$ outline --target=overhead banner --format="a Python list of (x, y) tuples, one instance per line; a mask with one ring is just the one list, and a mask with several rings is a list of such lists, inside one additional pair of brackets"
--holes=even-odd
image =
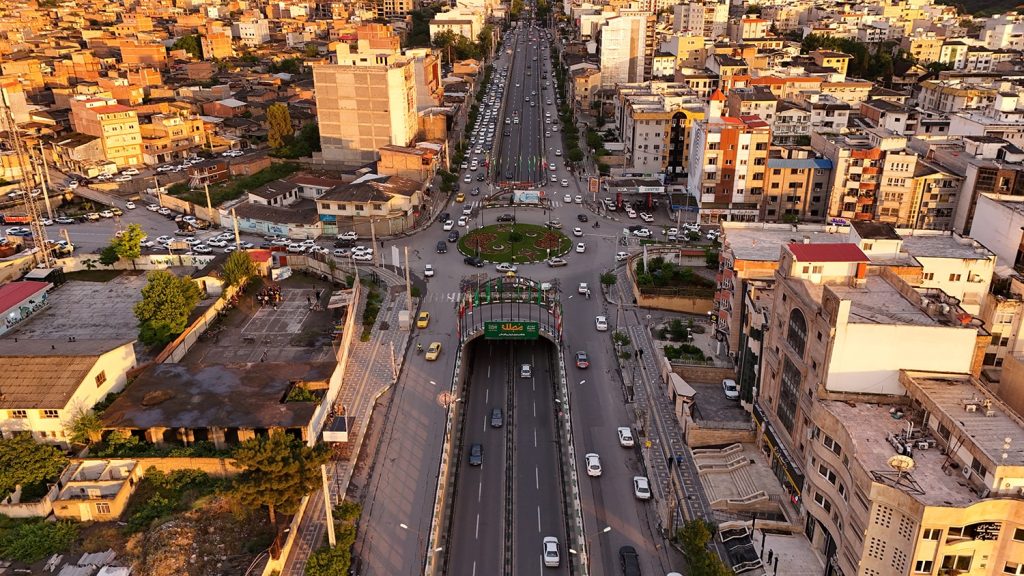
[(541, 200), (541, 192), (537, 190), (514, 190), (513, 194), (514, 202), (518, 204), (540, 204)]
[(539, 322), (491, 321), (484, 322), (484, 331), (485, 339), (510, 340), (536, 340), (539, 336)]

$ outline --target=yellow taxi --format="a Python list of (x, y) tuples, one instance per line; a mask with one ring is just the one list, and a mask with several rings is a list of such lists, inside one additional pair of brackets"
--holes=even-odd
[(430, 315), (428, 311), (421, 311), (418, 316), (416, 324), (416, 327), (422, 329), (428, 327)]
[(465, 201), (465, 194), (461, 192), (458, 192), (455, 198), (455, 202), (457, 203), (461, 203)]
[(432, 342), (429, 346), (426, 352), (425, 357), (426, 361), (435, 361), (439, 356), (441, 349), (441, 342)]

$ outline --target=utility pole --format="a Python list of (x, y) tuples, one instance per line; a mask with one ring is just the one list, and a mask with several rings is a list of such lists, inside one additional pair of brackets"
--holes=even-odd
[(235, 208), (231, 208), (232, 225), (235, 239), (235, 243), (236, 249), (240, 249), (240, 237), (239, 233), (238, 224)]
[(408, 246), (404, 247), (405, 267), (406, 292), (407, 308), (411, 316), (412, 308), (412, 301), (411, 286), (409, 262), (409, 251)]
[[(28, 190), (25, 195), (24, 205), (28, 216), (30, 220), (29, 224), (33, 242), (36, 248), (33, 258), (35, 263), (48, 268), (53, 266), (55, 262), (46, 235), (45, 230), (39, 220), (39, 215), (32, 190)], [(9, 129), (11, 144), (21, 170), (21, 178), (26, 187), (32, 186), (34, 179), (33, 161), (22, 139), (9, 104), (5, 95), (3, 99), (5, 118), (6, 123)]]
[(370, 221), (371, 231), (371, 248), (373, 256), (374, 265), (379, 267), (379, 258), (380, 256), (375, 235), (375, 221), (371, 219)]
[(40, 179), (40, 183), (47, 212), (48, 218), (53, 220), (53, 212), (49, 197), (48, 189), (53, 187), (50, 185), (48, 168), (46, 162), (45, 153), (42, 142), (40, 140), (39, 147), (40, 157), (42, 164), (42, 169)]
[(326, 465), (321, 464), (322, 487), (324, 494), (324, 505), (326, 517), (326, 521), (328, 540), (331, 547), (336, 546), (336, 539), (334, 529), (332, 503), (326, 468)]

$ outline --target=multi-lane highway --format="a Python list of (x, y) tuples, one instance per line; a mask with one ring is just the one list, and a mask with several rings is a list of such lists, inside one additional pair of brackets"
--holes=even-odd
[(550, 75), (546, 81), (541, 70), (547, 70), (547, 63), (540, 47), (539, 33), (536, 29), (520, 27), (513, 33), (513, 40), (508, 47), (513, 51), (505, 100), (504, 115), (498, 129), (509, 130), (511, 134), (502, 139), (497, 177), (498, 181), (519, 182), (540, 182), (543, 175), (542, 135), (543, 131), (543, 86), (551, 82)]

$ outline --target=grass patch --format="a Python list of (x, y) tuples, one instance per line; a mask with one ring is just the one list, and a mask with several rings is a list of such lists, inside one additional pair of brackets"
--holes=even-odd
[(572, 248), (573, 241), (559, 231), (550, 229), (543, 226), (530, 224), (496, 224), (473, 230), (459, 240), (458, 245), (460, 252), (466, 255), (476, 255), (478, 251), (483, 260), (495, 262), (530, 262), (543, 260), (549, 257), (562, 256)]
[[(290, 175), (299, 170), (299, 164), (286, 162), (284, 163), (276, 163), (251, 175), (235, 179), (210, 187), (210, 196), (212, 205), (216, 207), (225, 202), (236, 199), (248, 192), (276, 180)], [(194, 190), (184, 189), (173, 186), (167, 190), (171, 194), (200, 206), (206, 206), (206, 197), (203, 190)]]
[(695, 363), (702, 363), (713, 360), (710, 356), (706, 356), (701, 349), (695, 346), (683, 343), (677, 346), (667, 345), (664, 348), (665, 357), (671, 361), (677, 361)]
[(369, 341), (372, 328), (380, 311), (382, 301), (382, 297), (378, 289), (372, 287), (368, 290), (366, 303), (363, 314), (362, 323), (363, 328), (361, 333), (360, 340), (364, 342)]
[(48, 522), (41, 518), (15, 519), (0, 515), (0, 558), (32, 564), (53, 554), (66, 551), (77, 539), (79, 531), (79, 524), (71, 521)]
[(695, 273), (692, 268), (680, 266), (659, 256), (648, 260), (646, 270), (642, 259), (638, 259), (635, 264), (635, 272), (637, 283), (642, 291), (675, 291), (681, 294), (685, 293), (696, 294), (713, 294), (715, 286), (714, 282)]
[(202, 471), (187, 469), (166, 473), (150, 468), (138, 486), (125, 513), (126, 522), (125, 531), (131, 534), (147, 530), (156, 523), (179, 512), (188, 510), (206, 497), (214, 494), (227, 485), (227, 481), (211, 477)]
[(116, 270), (83, 270), (79, 271), (65, 273), (66, 280), (71, 281), (96, 282), (103, 283), (108, 282), (121, 275), (124, 271)]

